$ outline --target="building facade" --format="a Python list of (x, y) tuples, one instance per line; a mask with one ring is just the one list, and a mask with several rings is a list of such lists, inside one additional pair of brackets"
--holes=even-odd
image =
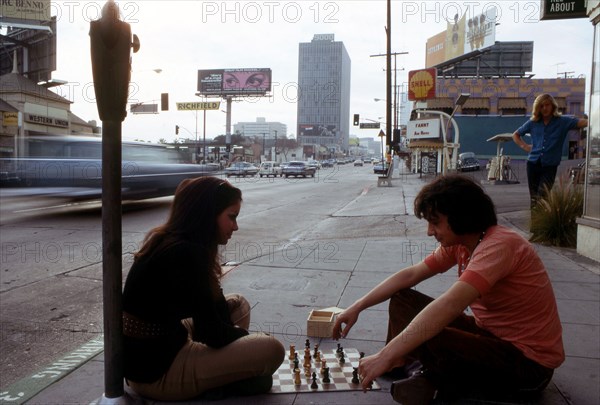
[(74, 114), (69, 110), (72, 102), (18, 73), (14, 72), (0, 76), (0, 157), (20, 157), (26, 155), (25, 140), (26, 136), (41, 135), (99, 135), (100, 130), (93, 121), (88, 123)]
[(298, 89), (299, 93), (297, 107), (297, 138), (299, 143), (315, 151), (315, 155), (335, 153), (349, 150), (351, 61), (343, 43), (335, 41), (333, 34), (321, 34), (314, 36), (310, 43), (299, 43)]
[(242, 134), (246, 137), (252, 137), (256, 139), (262, 139), (263, 137), (266, 139), (273, 140), (277, 138), (287, 138), (287, 127), (285, 124), (278, 122), (267, 122), (264, 117), (257, 117), (255, 122), (239, 122), (234, 125), (234, 133)]

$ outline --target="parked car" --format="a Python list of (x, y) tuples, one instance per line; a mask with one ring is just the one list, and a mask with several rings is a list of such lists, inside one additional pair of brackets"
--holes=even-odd
[(360, 159), (356, 159), (358, 160), (355, 160), (353, 164), (354, 166), (358, 166), (362, 167), (363, 165), (363, 161)]
[(258, 173), (259, 169), (254, 165), (250, 163), (246, 162), (235, 162), (225, 169), (225, 175), (228, 177), (235, 176), (239, 176), (243, 177), (248, 176), (254, 176)]
[(472, 157), (466, 157), (458, 160), (457, 165), (457, 169), (462, 172), (467, 171), (479, 171), (480, 169), (480, 164), (478, 160), (476, 158)]
[(267, 176), (267, 177), (271, 176), (275, 177), (278, 176), (282, 177), (282, 168), (280, 163), (272, 161), (264, 161), (266, 162), (262, 162), (259, 168), (259, 172), (258, 172), (260, 177)]
[(316, 170), (314, 167), (310, 167), (306, 162), (300, 161), (290, 161), (287, 165), (283, 167), (282, 172), (283, 176), (287, 177), (292, 176), (299, 177), (297, 176), (308, 177), (306, 176), (314, 177)]
[(384, 163), (379, 162), (381, 163), (374, 164), (373, 168), (374, 174), (378, 174), (385, 175), (387, 172), (389, 165), (387, 162), (382, 162)]

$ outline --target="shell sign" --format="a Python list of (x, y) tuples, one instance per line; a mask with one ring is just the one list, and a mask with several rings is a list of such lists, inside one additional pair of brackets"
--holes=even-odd
[(437, 68), (431, 68), (427, 69), (409, 71), (408, 80), (409, 84), (408, 99), (412, 101), (428, 99), (436, 97), (436, 88)]

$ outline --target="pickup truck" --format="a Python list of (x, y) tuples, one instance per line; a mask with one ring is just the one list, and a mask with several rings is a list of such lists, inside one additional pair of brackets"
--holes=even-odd
[(292, 161), (283, 167), (282, 171), (282, 175), (286, 177), (292, 176), (299, 177), (299, 176), (304, 177), (308, 176), (313, 177), (315, 176), (316, 168), (309, 166), (306, 162), (300, 161)]

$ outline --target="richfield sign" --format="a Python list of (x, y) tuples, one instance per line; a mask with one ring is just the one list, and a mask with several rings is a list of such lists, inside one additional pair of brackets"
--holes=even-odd
[(409, 89), (408, 94), (408, 99), (412, 101), (417, 100), (424, 100), (436, 97), (436, 88), (437, 68), (430, 68), (428, 69), (414, 70), (409, 72), (408, 79), (408, 85)]

